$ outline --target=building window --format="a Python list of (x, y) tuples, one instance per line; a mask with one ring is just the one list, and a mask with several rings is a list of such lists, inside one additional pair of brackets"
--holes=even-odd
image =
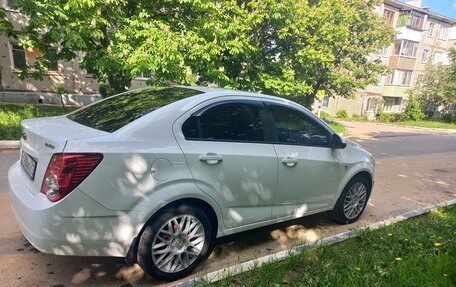
[(17, 44), (11, 44), (12, 48), (13, 61), (15, 70), (16, 69), (22, 69), (26, 67), (26, 60), (25, 49)]
[(427, 36), (432, 37), (434, 37), (435, 30), (436, 28), (436, 24), (431, 22), (430, 21), (427, 33)]
[(385, 24), (392, 27), (395, 25), (393, 25), (394, 21), (394, 15), (395, 15), (394, 11), (389, 10), (385, 9), (383, 13), (383, 16), (385, 20)]
[[(8, 10), (15, 10), (17, 6), (17, 2), (14, 0), (7, 0), (3, 2), (4, 8)], [(2, 3), (2, 2), (1, 0), (0, 3), (0, 7)]]
[(48, 57), (49, 62), (48, 67), (47, 66), (48, 71), (58, 71), (57, 54), (57, 49), (53, 48), (52, 47), (49, 51), (49, 59)]
[(438, 38), (441, 40), (447, 40), (448, 36), (448, 30), (449, 30), (447, 26), (443, 26), (443, 25), (440, 27), (439, 36)]
[(391, 112), (395, 103), (395, 98), (391, 97), (386, 97), (385, 96), (384, 101), (383, 111), (387, 112)]
[(428, 49), (424, 49), (423, 52), (421, 61), (424, 65), (425, 64), (428, 62), (429, 54), (430, 50)]
[(368, 98), (367, 101), (367, 106), (366, 111), (371, 112), (375, 112), (377, 104), (378, 104), (378, 99), (376, 98)]
[(416, 57), (417, 52), (418, 48), (418, 44), (419, 43), (406, 40), (402, 40), (396, 43), (395, 54), (397, 55), (411, 57)]
[(410, 11), (401, 11), (401, 15), (400, 16), (398, 25), (401, 26), (407, 26), (411, 28), (416, 29), (422, 30), (424, 26), (425, 20), (425, 14), (417, 11), (408, 10)]
[(388, 78), (388, 83), (392, 85), (403, 85), (407, 86), (410, 85), (411, 78), (412, 74), (412, 71), (410, 70), (401, 70), (397, 69), (393, 71), (393, 72)]
[(434, 51), (433, 63), (435, 64), (439, 64), (448, 65), (450, 62), (449, 58), (447, 53), (443, 52), (440, 52), (436, 51), (435, 53)]

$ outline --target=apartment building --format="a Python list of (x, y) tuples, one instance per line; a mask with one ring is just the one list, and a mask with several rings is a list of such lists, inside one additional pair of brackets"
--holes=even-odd
[[(31, 77), (21, 80), (17, 78), (21, 68), (25, 65), (33, 65), (36, 58), (43, 54), (35, 49), (25, 49), (19, 45), (17, 40), (8, 38), (0, 28), (0, 102), (27, 103), (60, 104), (60, 99), (55, 92), (56, 85), (64, 85), (69, 92), (65, 97), (65, 103), (68, 105), (74, 105), (81, 106), (95, 101), (101, 98), (98, 91), (99, 83), (88, 72), (78, 66), (79, 59), (77, 58), (71, 61), (62, 61), (52, 60), (47, 68), (47, 72), (42, 75), (43, 80), (36, 80)], [(10, 3), (15, 1), (0, 0), (0, 5), (6, 9), (9, 21), (13, 24), (15, 30), (20, 30), (27, 22), (27, 18), (18, 12), (10, 8)], [(147, 78), (139, 77), (132, 81), (132, 88), (136, 88), (145, 87)]]
[[(338, 110), (345, 109), (350, 114), (367, 115), (372, 119), (377, 109), (381, 108), (385, 112), (402, 112), (406, 107), (408, 100), (407, 90), (411, 88), (423, 74), (427, 63), (431, 62), (445, 64), (449, 63), (447, 52), (449, 48), (455, 46), (456, 40), (456, 19), (452, 19), (430, 12), (426, 7), (422, 7), (420, 0), (410, 1), (405, 3), (395, 0), (384, 0), (377, 10), (380, 16), (384, 17), (386, 24), (394, 28), (397, 32), (397, 36), (391, 45), (382, 49), (371, 57), (380, 59), (392, 71), (390, 75), (379, 77), (379, 84), (359, 91), (354, 99), (346, 99), (339, 97), (326, 97), (320, 102), (321, 110), (334, 116)], [(0, 102), (44, 103), (49, 104), (59, 104), (59, 98), (54, 91), (57, 84), (63, 85), (70, 91), (65, 102), (72, 105), (83, 105), (94, 101), (100, 98), (98, 91), (98, 82), (94, 78), (78, 65), (79, 58), (68, 62), (55, 60), (50, 63), (42, 81), (31, 78), (20, 80), (17, 76), (21, 67), (25, 65), (32, 65), (37, 57), (41, 55), (40, 51), (21, 48), (16, 40), (10, 39), (0, 29)], [(6, 8), (10, 22), (14, 25), (15, 29), (20, 29), (27, 20), (24, 16), (10, 8), (9, 0), (0, 0), (0, 5)], [(147, 78), (139, 77), (132, 81), (132, 88), (145, 87)]]
[(345, 109), (350, 114), (366, 115), (370, 118), (374, 117), (377, 110), (381, 109), (385, 112), (395, 113), (403, 112), (408, 102), (408, 90), (416, 84), (424, 73), (426, 65), (430, 62), (449, 65), (448, 50), (456, 45), (456, 20), (430, 12), (428, 8), (421, 6), (421, 1), (402, 2), (393, 0), (384, 0), (383, 4), (379, 7), (377, 12), (384, 17), (386, 24), (394, 28), (397, 34), (392, 44), (382, 49), (371, 57), (380, 59), (391, 71), (391, 75), (379, 77), (379, 85), (369, 86), (364, 90), (358, 91), (355, 99), (344, 99), (339, 97), (323, 99), (321, 103), (322, 110), (334, 116), (338, 110)]

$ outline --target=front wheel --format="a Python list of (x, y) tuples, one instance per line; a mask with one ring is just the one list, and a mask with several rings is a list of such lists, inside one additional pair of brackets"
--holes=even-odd
[(366, 179), (360, 176), (357, 176), (351, 179), (344, 189), (336, 204), (332, 213), (334, 221), (341, 224), (349, 224), (355, 222), (362, 214), (366, 206), (371, 192), (370, 187)]
[(159, 213), (146, 227), (140, 238), (138, 249), (138, 262), (142, 269), (151, 276), (158, 279), (173, 280), (180, 278), (188, 274), (201, 262), (205, 259), (209, 253), (211, 245), (212, 232), (209, 220), (205, 213), (197, 207), (191, 207), (187, 205), (179, 205), (181, 206), (167, 208)]

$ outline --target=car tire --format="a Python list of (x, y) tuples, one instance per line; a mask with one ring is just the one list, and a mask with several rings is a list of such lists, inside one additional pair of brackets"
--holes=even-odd
[(183, 277), (191, 272), (200, 263), (207, 258), (212, 248), (212, 243), (213, 233), (210, 222), (207, 216), (201, 209), (187, 205), (178, 205), (180, 206), (167, 208), (161, 211), (148, 223), (140, 237), (137, 254), (138, 263), (147, 274), (157, 279), (166, 280), (174, 280)]
[(360, 176), (356, 176), (351, 179), (345, 187), (340, 196), (332, 212), (332, 216), (334, 221), (341, 224), (349, 224), (355, 222), (362, 214), (366, 206), (370, 196), (371, 190), (371, 186), (365, 178)]

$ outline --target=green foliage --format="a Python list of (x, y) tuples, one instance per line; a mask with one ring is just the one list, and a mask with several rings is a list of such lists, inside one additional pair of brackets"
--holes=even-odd
[[(130, 84), (131, 79), (140, 73), (150, 75), (150, 83), (154, 85), (173, 82), (184, 84), (215, 84), (225, 87), (272, 94), (290, 98), (309, 106), (314, 100), (317, 90), (325, 90), (327, 95), (351, 96), (355, 90), (376, 82), (377, 75), (387, 71), (380, 61), (371, 59), (369, 55), (392, 41), (394, 33), (373, 10), (380, 4), (381, 0), (332, 0), (310, 1), (306, 0), (222, 1), (201, 0), (151, 1), (111, 0), (57, 1), (45, 0), (39, 1), (15, 0), (18, 10), (29, 18), (28, 23), (18, 34), (23, 39), (22, 44), (27, 47), (32, 46), (44, 52), (45, 57), (33, 65), (38, 74), (46, 69), (44, 63), (51, 47), (59, 46), (57, 59), (67, 60), (81, 56), (80, 65), (102, 83), (107, 82), (114, 93), (125, 90)], [(29, 75), (24, 70), (21, 77)]]
[(424, 120), (420, 121), (406, 121), (392, 122), (392, 124), (402, 126), (410, 126), (419, 127), (432, 128), (445, 129), (449, 129), (456, 130), (456, 123), (453, 119), (453, 122), (451, 123), (435, 120)]
[(2, 123), (0, 126), (0, 140), (18, 140), (21, 135), (21, 129), (20, 124), (23, 119), (40, 117), (55, 116), (65, 114), (75, 109), (73, 108), (64, 108), (56, 106), (36, 105), (0, 104), (0, 122)]
[(330, 118), (330, 117), (329, 113), (328, 113), (324, 111), (320, 111), (320, 116), (322, 119), (326, 119)]
[(345, 110), (343, 109), (336, 112), (336, 117), (339, 118), (345, 119), (349, 118), (348, 112)]
[(361, 118), (362, 117), (358, 114), (352, 114), (351, 118), (354, 120), (360, 120)]
[(403, 121), (405, 116), (403, 113), (395, 113), (390, 115), (390, 122), (396, 122)]
[(436, 107), (443, 105), (444, 107), (452, 104), (456, 104), (456, 48), (454, 48), (449, 51), (450, 65), (431, 64), (431, 63), (426, 66), (425, 74), (419, 79), (421, 79), (410, 92), (413, 98), (417, 100), (426, 114), (433, 116), (432, 115)]
[(4, 8), (0, 6), (0, 30), (4, 30), (5, 31), (7, 36), (10, 37), (14, 37), (13, 32), (14, 28), (12, 24), (8, 21), (7, 14), (5, 8)]
[(115, 90), (108, 84), (104, 83), (100, 83), (99, 86), (99, 92), (103, 98), (105, 98), (111, 96), (115, 94)]
[(456, 123), (456, 117), (450, 114), (444, 114), (441, 118), (443, 122), (448, 123), (454, 123), (452, 122)]
[(344, 133), (346, 129), (345, 126), (335, 121), (327, 119), (324, 119), (324, 120), (327, 124), (331, 126), (331, 128), (335, 131), (340, 134), (342, 134)]
[(63, 96), (69, 93), (69, 90), (62, 84), (56, 84), (55, 86), (54, 84), (54, 89), (55, 93), (57, 93), (59, 97), (63, 108), (65, 107), (64, 102)]
[(424, 119), (425, 115), (423, 111), (421, 109), (419, 102), (413, 99), (411, 99), (408, 104), (404, 112), (403, 120), (414, 121), (419, 121)]
[(377, 121), (382, 122), (390, 122), (391, 116), (392, 114), (381, 111), (380, 111), (378, 112), (377, 112), (375, 116)]
[(358, 236), (330, 246), (321, 246), (316, 248), (303, 250), (301, 254), (289, 256), (283, 261), (269, 263), (246, 272), (225, 278), (215, 283), (207, 285), (214, 286), (393, 286), (455, 286), (456, 280), (456, 271), (454, 267), (456, 255), (456, 242), (454, 238), (456, 231), (456, 206), (452, 205), (438, 210), (425, 215), (404, 221), (373, 231), (361, 231)]

